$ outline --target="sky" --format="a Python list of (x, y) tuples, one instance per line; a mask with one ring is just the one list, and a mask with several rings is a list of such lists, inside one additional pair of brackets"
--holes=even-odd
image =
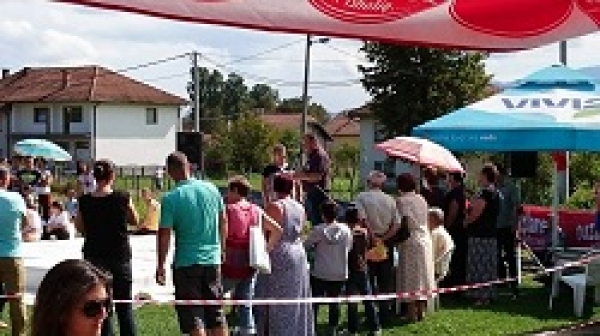
[[(282, 98), (301, 96), (304, 71), (305, 38), (301, 35), (281, 34), (207, 25), (184, 23), (126, 13), (113, 12), (39, 0), (0, 0), (0, 67), (16, 71), (26, 66), (62, 66), (99, 65), (115, 70), (121, 70), (175, 57), (174, 60), (123, 72), (129, 76), (183, 97), (187, 96), (185, 87), (189, 78), (190, 56), (174, 57), (196, 51), (200, 53), (200, 65), (219, 70), (224, 73), (236, 72), (242, 75), (249, 86), (258, 83), (267, 83), (278, 90)], [(309, 95), (313, 101), (324, 105), (331, 114), (360, 106), (370, 99), (358, 81), (361, 76), (357, 69), (358, 64), (366, 64), (359, 50), (362, 42), (343, 39), (331, 39), (328, 43), (314, 44), (311, 50), (311, 63)], [(558, 63), (558, 45), (552, 45), (520, 52), (492, 55), (486, 62), (487, 71), (494, 75), (496, 81), (507, 82), (520, 78), (542, 67)], [(596, 56), (600, 38), (600, 33), (571, 40), (569, 44), (568, 64), (575, 68), (600, 65), (600, 57)]]

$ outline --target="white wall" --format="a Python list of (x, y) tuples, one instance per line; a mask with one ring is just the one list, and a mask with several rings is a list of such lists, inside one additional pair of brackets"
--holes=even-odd
[(70, 134), (82, 134), (91, 132), (91, 119), (93, 107), (92, 103), (46, 104), (41, 103), (39, 104), (24, 103), (13, 105), (13, 111), (12, 132), (16, 133), (39, 134), (46, 134), (46, 123), (34, 123), (34, 108), (41, 107), (49, 107), (51, 114), (49, 117), (50, 127), (50, 132), (54, 134), (62, 134), (64, 129), (63, 126), (63, 108), (67, 106), (83, 106), (82, 123), (71, 123), (70, 128)]
[(7, 137), (8, 127), (8, 114), (3, 112), (0, 112), (0, 157), (2, 157), (6, 158), (9, 156), (8, 143)]
[[(131, 105), (118, 106), (101, 104), (97, 107), (96, 118), (96, 138), (95, 159), (109, 158), (117, 165), (163, 165), (167, 155), (176, 149), (176, 133), (179, 123), (178, 108), (173, 106)], [(156, 107), (158, 112), (158, 125), (146, 125), (146, 111), (147, 107)]]
[[(366, 117), (362, 117), (360, 121), (360, 172), (361, 182), (365, 181), (368, 174), (371, 170), (375, 169), (375, 161), (386, 161), (387, 157), (384, 153), (374, 148), (375, 143), (375, 123), (374, 119)], [(396, 159), (395, 166), (395, 172), (396, 176), (399, 174), (413, 171), (413, 167), (410, 165)]]

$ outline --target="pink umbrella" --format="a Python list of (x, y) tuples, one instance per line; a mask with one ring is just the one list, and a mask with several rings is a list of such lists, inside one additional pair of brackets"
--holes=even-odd
[(600, 24), (600, 2), (594, 0), (288, 0), (54, 0), (70, 3), (136, 13), (184, 21), (223, 25), (262, 30), (344, 37), (418, 45), (456, 47), (475, 49), (507, 51), (534, 47), (569, 38), (583, 35), (597, 31)]
[(414, 163), (425, 166), (432, 166), (453, 172), (464, 172), (462, 165), (450, 151), (443, 147), (426, 139), (414, 137), (397, 137), (375, 145), (376, 148), (382, 151), (390, 157), (399, 158)]

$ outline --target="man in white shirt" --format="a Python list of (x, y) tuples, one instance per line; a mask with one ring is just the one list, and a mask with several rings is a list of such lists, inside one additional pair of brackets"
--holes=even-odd
[[(356, 198), (355, 202), (361, 219), (367, 226), (372, 234), (386, 245), (388, 258), (382, 261), (368, 263), (369, 272), (371, 284), (376, 294), (387, 294), (395, 292), (394, 269), (394, 245), (387, 241), (391, 238), (400, 226), (400, 215), (398, 211), (396, 201), (392, 196), (387, 194), (382, 190), (388, 177), (382, 172), (377, 170), (370, 172), (367, 180), (368, 190), (360, 193)], [(392, 307), (393, 301), (379, 301), (379, 311), (381, 323), (389, 322), (393, 316)]]

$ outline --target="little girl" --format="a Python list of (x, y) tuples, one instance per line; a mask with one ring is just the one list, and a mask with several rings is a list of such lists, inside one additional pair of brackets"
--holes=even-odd
[(50, 217), (44, 228), (44, 233), (42, 239), (50, 240), (53, 235), (58, 240), (70, 240), (73, 230), (73, 225), (71, 221), (70, 216), (68, 212), (64, 210), (64, 206), (59, 201), (52, 201), (50, 208)]

